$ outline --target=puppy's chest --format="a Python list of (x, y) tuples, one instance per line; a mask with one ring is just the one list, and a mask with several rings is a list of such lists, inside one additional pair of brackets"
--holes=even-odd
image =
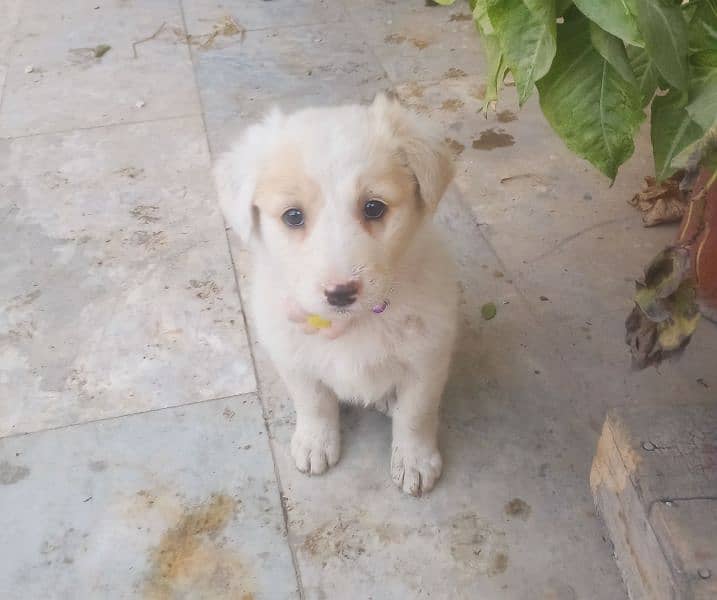
[(337, 353), (332, 356), (329, 369), (321, 375), (321, 380), (336, 393), (340, 400), (368, 405), (377, 403), (388, 395), (392, 394), (398, 382), (406, 373), (406, 365), (395, 357), (385, 357), (376, 360), (366, 359), (362, 360), (358, 357)]

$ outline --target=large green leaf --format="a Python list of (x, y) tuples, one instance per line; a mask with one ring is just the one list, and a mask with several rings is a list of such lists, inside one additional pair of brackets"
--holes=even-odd
[(634, 14), (633, 0), (574, 0), (575, 4), (581, 12), (603, 29), (616, 36), (626, 42), (635, 45), (642, 45), (641, 37), (637, 25)]
[(635, 46), (627, 46), (627, 53), (628, 57), (633, 72), (635, 76), (642, 99), (642, 104), (644, 108), (652, 99), (658, 85), (658, 79), (659, 75), (655, 66), (644, 48), (640, 48)]
[(480, 32), (486, 56), (488, 67), (483, 108), (486, 112), (489, 106), (498, 99), (498, 93), (502, 84), (507, 69), (498, 38), (490, 21), (487, 10), (488, 0), (472, 0), (473, 16), (476, 28)]
[(599, 53), (625, 80), (634, 85), (638, 85), (628, 59), (626, 51), (622, 41), (615, 36), (607, 32), (591, 21), (590, 26), (590, 36), (592, 45)]
[(658, 96), (653, 100), (651, 108), (651, 135), (655, 167), (655, 174), (658, 180), (666, 179), (676, 171), (672, 164), (676, 156), (689, 145), (701, 137), (703, 131), (692, 119), (685, 108), (687, 104), (687, 94), (674, 88), (666, 96)]
[(589, 21), (579, 13), (571, 12), (558, 31), (558, 47), (556, 57), (548, 74), (537, 82), (542, 110), (551, 125), (563, 139), (571, 150), (588, 160), (610, 178), (614, 179), (618, 168), (634, 151), (633, 137), (644, 117), (641, 107), (641, 97), (636, 86), (626, 81), (593, 47), (590, 40)]
[(688, 77), (687, 56), (688, 48), (687, 25), (679, 5), (671, 0), (634, 0), (638, 25), (644, 39), (645, 47), (659, 72), (669, 84), (682, 90), (687, 90)]
[[(498, 38), (505, 61), (515, 79), (520, 105), (524, 103), (532, 93), (535, 82), (548, 72), (556, 51), (556, 29), (554, 0), (543, 0), (543, 9), (535, 12), (529, 10), (522, 0), (489, 0), (487, 7), (488, 16)], [(533, 2), (534, 8), (538, 7), (537, 3)]]
[(717, 115), (717, 0), (704, 0), (697, 7), (689, 28), (689, 39), (691, 79), (689, 89), (689, 103), (687, 110), (695, 121), (705, 130), (711, 126)]

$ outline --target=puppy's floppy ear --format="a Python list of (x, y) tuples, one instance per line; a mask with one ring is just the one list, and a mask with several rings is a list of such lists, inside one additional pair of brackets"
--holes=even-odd
[(278, 109), (274, 109), (264, 120), (248, 128), (230, 150), (218, 158), (213, 170), (220, 205), (229, 226), (235, 230), (245, 245), (250, 239), (254, 229), (254, 196), (260, 170), (281, 126), (283, 115)]
[(404, 108), (394, 96), (389, 97), (380, 93), (374, 100), (370, 108), (376, 119), (380, 132), (391, 136), (398, 142), (398, 150), (415, 176), (418, 183), (420, 197), (431, 212), (435, 210), (454, 174), (454, 168), (450, 154), (438, 131), (433, 124)]

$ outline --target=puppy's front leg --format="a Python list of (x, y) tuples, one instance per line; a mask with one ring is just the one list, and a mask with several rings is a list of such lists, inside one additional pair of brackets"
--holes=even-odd
[(320, 382), (295, 373), (284, 377), (296, 410), (296, 427), (291, 444), (291, 453), (297, 467), (300, 471), (312, 474), (321, 474), (329, 467), (335, 465), (340, 455), (340, 442), (339, 409), (337, 398), (327, 387)]
[(417, 379), (403, 382), (397, 390), (397, 401), (392, 414), (393, 435), (391, 465), (392, 480), (405, 492), (417, 497), (432, 489), (441, 473), (442, 467), (442, 459), (437, 446), (437, 436), (439, 421), (440, 400), (446, 378), (447, 364), (444, 368), (432, 371), (428, 369)]

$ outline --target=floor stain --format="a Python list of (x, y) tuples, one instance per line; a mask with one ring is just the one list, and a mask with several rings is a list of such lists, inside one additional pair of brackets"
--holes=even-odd
[(16, 296), (11, 299), (9, 304), (6, 305), (6, 310), (15, 309), (32, 304), (42, 293), (42, 291), (38, 289), (28, 293), (24, 295)]
[(502, 573), (507, 570), (509, 560), (507, 550), (504, 533), (493, 528), (483, 520), (473, 513), (465, 513), (454, 518), (450, 525), (451, 529), (450, 551), (453, 558), (458, 562), (471, 569), (489, 576), (494, 576)]
[(107, 470), (107, 465), (106, 461), (102, 460), (98, 460), (89, 462), (89, 469), (94, 472), (101, 472)]
[(454, 22), (469, 21), (473, 19), (473, 18), (472, 14), (468, 13), (460, 13), (456, 14), (452, 14), (449, 19), (450, 22)]
[[(356, 559), (365, 552), (360, 528), (355, 521), (344, 521), (340, 518), (314, 530), (305, 538), (302, 547), (309, 555), (322, 559), (325, 567), (329, 557), (336, 557), (343, 561)], [(386, 538), (386, 542), (391, 541)]]
[(489, 129), (482, 131), (480, 137), (472, 142), (472, 146), (474, 149), (485, 150), (490, 150), (501, 147), (506, 147), (514, 145), (515, 142), (513, 136), (501, 129), (496, 130), (490, 127)]
[(497, 113), (497, 120), (502, 123), (505, 123), (517, 120), (517, 117), (515, 113), (509, 110), (504, 110)]
[(422, 98), (424, 94), (424, 87), (414, 81), (406, 84), (405, 89), (405, 93), (406, 97), (411, 98)]
[(150, 560), (151, 567), (145, 584), (145, 598), (153, 600), (168, 600), (176, 598), (200, 597), (211, 598), (230, 598), (240, 600), (253, 600), (253, 586), (240, 557), (224, 548), (224, 542), (220, 535), (226, 528), (237, 512), (239, 505), (236, 500), (225, 494), (212, 495), (205, 503), (183, 512), (176, 524), (164, 533), (158, 545), (151, 551)]
[(465, 148), (464, 144), (463, 144), (452, 138), (445, 138), (444, 141), (451, 150), (455, 155), (459, 155), (463, 152)]
[(141, 205), (130, 210), (130, 214), (144, 224), (160, 221), (160, 217), (156, 214), (159, 209), (159, 206)]
[(450, 67), (444, 74), (444, 78), (458, 78), (465, 77), (468, 75), (462, 69), (454, 67)]
[(405, 42), (408, 42), (412, 44), (420, 50), (424, 49), (430, 45), (430, 42), (427, 41), (420, 38), (410, 37), (406, 37), (405, 35), (397, 33), (391, 33), (384, 38), (384, 43), (395, 44), (401, 44)]
[(482, 84), (472, 87), (469, 91), (469, 93), (474, 99), (482, 101), (484, 100), (486, 91), (486, 84)]
[(531, 512), (531, 508), (529, 504), (520, 498), (515, 498), (505, 504), (504, 510), (505, 514), (510, 517), (518, 517), (524, 520), (527, 519)]
[(202, 281), (193, 279), (189, 281), (189, 287), (186, 289), (194, 289), (198, 290), (195, 295), (201, 299), (206, 299), (212, 296), (216, 296), (221, 292), (221, 288), (212, 280), (206, 280)]
[(464, 102), (459, 99), (455, 98), (451, 98), (444, 101), (440, 108), (441, 110), (454, 112), (458, 110), (464, 106)]
[(143, 176), (145, 171), (143, 168), (138, 168), (131, 166), (117, 170), (116, 173), (134, 180)]
[(131, 237), (131, 243), (136, 246), (143, 246), (148, 251), (153, 251), (167, 244), (167, 234), (163, 231), (157, 231), (153, 232), (145, 231), (134, 231)]
[(20, 465), (14, 465), (5, 460), (0, 463), (0, 485), (12, 485), (28, 477), (30, 473), (30, 468)]

